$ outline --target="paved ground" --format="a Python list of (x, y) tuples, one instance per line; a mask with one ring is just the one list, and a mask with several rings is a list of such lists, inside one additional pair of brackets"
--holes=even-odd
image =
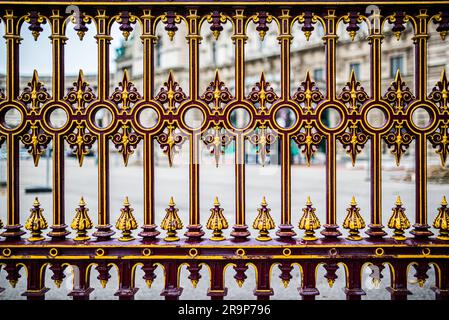
[[(209, 161), (201, 165), (201, 212), (204, 222), (207, 218), (215, 196), (218, 195), (230, 225), (234, 222), (234, 170), (231, 157), (226, 165), (221, 165), (218, 169)], [(248, 225), (252, 223), (263, 195), (265, 195), (275, 221), (279, 223), (280, 207), (280, 167), (273, 165), (263, 167), (250, 164), (247, 168), (247, 182), (246, 207)], [(124, 197), (128, 196), (139, 224), (142, 225), (142, 209), (143, 205), (142, 188), (142, 167), (134, 163), (123, 169), (120, 157), (113, 156), (111, 160), (111, 221), (115, 223)], [(293, 220), (296, 227), (308, 194), (316, 207), (319, 219), (324, 223), (325, 217), (325, 171), (323, 166), (292, 166), (292, 208)], [(156, 222), (160, 222), (164, 214), (170, 195), (174, 196), (181, 217), (185, 226), (188, 222), (188, 165), (179, 163), (173, 168), (159, 165), (156, 169)], [(66, 193), (67, 222), (70, 223), (74, 215), (80, 196), (84, 196), (94, 222), (97, 210), (96, 196), (97, 192), (96, 169), (93, 158), (86, 158), (84, 167), (80, 168), (73, 159), (67, 160)], [(342, 164), (339, 168), (337, 180), (338, 194), (338, 224), (342, 224), (351, 196), (355, 195), (365, 221), (369, 222), (369, 182), (366, 169), (356, 168), (348, 168)], [(397, 195), (401, 196), (410, 220), (414, 218), (414, 184), (410, 182), (397, 182), (391, 178), (400, 175), (401, 171), (383, 171), (383, 199), (384, 225), (387, 221)], [(35, 194), (24, 194), (24, 187), (45, 184), (45, 159), (41, 159), (39, 168), (34, 168), (30, 160), (22, 161), (21, 176), (21, 202), (22, 222), (27, 218)], [(228, 299), (254, 299), (252, 292), (255, 286), (254, 271), (250, 268), (247, 273), (248, 278), (243, 287), (239, 288), (233, 279), (234, 271), (230, 267), (226, 273), (226, 285), (229, 289)], [(317, 299), (343, 299), (344, 275), (342, 268), (337, 271), (338, 279), (331, 290), (324, 277), (324, 268), (320, 267), (318, 274), (318, 288), (321, 294)], [(277, 268), (273, 269), (272, 284), (275, 294), (274, 299), (298, 299), (297, 288), (300, 284), (299, 272), (296, 266), (290, 286), (285, 289), (278, 277), (280, 273)], [(201, 270), (202, 279), (195, 290), (187, 278), (188, 274), (184, 267), (180, 285), (185, 289), (181, 298), (205, 299), (210, 275), (206, 270)], [(390, 279), (387, 268), (383, 272), (384, 277), (379, 289), (373, 288), (369, 276), (370, 270), (365, 269), (363, 281), (367, 299), (388, 299), (387, 287)], [(101, 290), (94, 271), (92, 275), (92, 286), (97, 289), (92, 293), (92, 299), (117, 299), (112, 295), (118, 289), (116, 272), (111, 269), (112, 277), (106, 289)], [(449, 193), (449, 185), (429, 184), (428, 202), (430, 223), (432, 222), (443, 193)], [(143, 282), (138, 282), (139, 290), (135, 299), (162, 299), (160, 293), (163, 287), (163, 276), (158, 269), (158, 277), (151, 289), (147, 289)], [(430, 277), (423, 288), (419, 288), (412, 277), (414, 270), (410, 270), (410, 289), (414, 294), (410, 299), (429, 299), (434, 297), (429, 287), (434, 280), (434, 272), (429, 272)], [(8, 288), (6, 292), (0, 293), (0, 299), (23, 298), (19, 295), (26, 289), (25, 274), (15, 289), (11, 289), (5, 279), (6, 273), (2, 270), (0, 274), (0, 287)], [(55, 288), (48, 272), (46, 285), (51, 289), (47, 295), (48, 299), (66, 299), (71, 285), (70, 272), (65, 271), (68, 277), (59, 290)], [(51, 194), (40, 194), (39, 197), (48, 219), (52, 208)], [(5, 212), (5, 193), (0, 196), (0, 212)], [(135, 279), (140, 279), (144, 273), (139, 270)]]

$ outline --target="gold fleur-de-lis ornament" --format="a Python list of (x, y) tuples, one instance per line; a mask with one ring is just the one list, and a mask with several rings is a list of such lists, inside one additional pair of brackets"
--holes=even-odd
[(31, 232), (31, 237), (27, 240), (31, 242), (41, 241), (46, 238), (42, 235), (42, 231), (48, 227), (47, 221), (43, 215), (43, 210), (40, 205), (38, 198), (36, 197), (33, 203), (33, 208), (29, 209), (31, 213), (25, 224), (25, 228)]
[(449, 210), (447, 201), (445, 196), (443, 196), (440, 209), (439, 207), (438, 209), (438, 213), (433, 223), (433, 227), (437, 229), (439, 229), (439, 234), (436, 239), (448, 241), (449, 239)]
[(222, 234), (222, 230), (228, 228), (228, 223), (223, 213), (224, 209), (220, 208), (220, 204), (218, 200), (218, 197), (215, 197), (214, 203), (214, 207), (210, 209), (211, 214), (207, 222), (206, 227), (207, 229), (212, 230), (213, 230), (213, 235), (210, 239), (210, 240), (215, 241), (220, 241), (225, 240), (225, 238)]
[(254, 221), (253, 226), (254, 229), (259, 230), (259, 235), (256, 239), (256, 240), (261, 241), (268, 241), (272, 239), (269, 235), (269, 230), (270, 230), (274, 229), (275, 225), (275, 224), (270, 214), (271, 209), (267, 208), (267, 204), (265, 196), (262, 199), (261, 206), (262, 207), (258, 209), (258, 214)]
[(357, 203), (354, 196), (353, 196), (351, 201), (350, 206), (347, 210), (347, 215), (343, 223), (343, 228), (349, 229), (349, 235), (348, 240), (358, 241), (363, 238), (359, 235), (359, 229), (365, 228), (365, 223), (360, 213), (360, 208), (357, 207)]
[(164, 218), (161, 223), (161, 228), (167, 231), (167, 236), (163, 239), (168, 242), (178, 241), (179, 237), (176, 235), (178, 230), (182, 229), (183, 225), (177, 213), (178, 211), (176, 207), (172, 196), (171, 198), (170, 196), (169, 207), (165, 209), (166, 213)]
[(132, 213), (134, 209), (130, 207), (130, 204), (127, 196), (125, 199), (123, 205), (124, 206), (121, 210), (121, 214), (119, 218), (116, 223), (116, 227), (117, 229), (122, 231), (122, 236), (117, 240), (126, 242), (134, 239), (131, 234), (131, 231), (137, 229), (138, 226), (136, 220), (133, 215)]
[(301, 239), (308, 241), (315, 241), (318, 239), (315, 235), (315, 231), (321, 227), (320, 222), (315, 213), (316, 209), (312, 207), (312, 203), (310, 197), (307, 197), (306, 207), (302, 208), (303, 214), (299, 223), (299, 229), (305, 230), (305, 236)]
[(71, 224), (72, 229), (77, 231), (77, 235), (74, 239), (74, 241), (86, 241), (90, 239), (90, 236), (87, 235), (87, 231), (93, 227), (93, 224), (88, 214), (89, 209), (86, 208), (86, 204), (82, 196), (79, 203), (79, 207), (76, 210), (76, 214)]
[(405, 231), (411, 226), (409, 221), (405, 213), (405, 209), (399, 196), (398, 196), (395, 205), (396, 205), (392, 210), (392, 215), (388, 223), (388, 227), (391, 229), (394, 229), (394, 233), (393, 237), (395, 240), (402, 241), (407, 239), (404, 235)]

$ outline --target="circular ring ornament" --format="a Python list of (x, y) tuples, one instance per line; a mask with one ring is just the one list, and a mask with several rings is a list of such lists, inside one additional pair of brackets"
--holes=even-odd
[(371, 127), (377, 130), (380, 130), (384, 128), (388, 124), (388, 120), (387, 116), (384, 111), (384, 110), (378, 107), (374, 107), (369, 109), (366, 113), (366, 117), (365, 122)]
[(411, 117), (411, 121), (414, 126), (422, 130), (429, 128), (432, 124), (432, 116), (426, 108), (420, 107), (418, 107), (412, 111)]
[(152, 253), (151, 249), (147, 248), (144, 248), (142, 251), (142, 255), (145, 256), (150, 256)]
[(57, 249), (55, 248), (51, 248), (49, 251), (49, 255), (53, 257), (56, 257), (59, 253)]
[(194, 248), (193, 248), (189, 250), (189, 256), (194, 257), (196, 257), (198, 254), (198, 250)]
[(246, 253), (244, 249), (240, 248), (236, 250), (236, 255), (237, 255), (242, 257), (243, 255), (244, 257)]
[(422, 254), (426, 256), (430, 255), (431, 251), (430, 248), (427, 247), (422, 249)]
[(248, 128), (252, 121), (252, 117), (250, 112), (244, 107), (236, 107), (229, 113), (229, 117), (228, 119), (231, 126), (237, 130), (241, 130), (243, 131)]
[(184, 109), (184, 110), (181, 116), (183, 123), (187, 128), (194, 129), (198, 130), (199, 129), (203, 126), (206, 118), (206, 116), (201, 109), (195, 106), (191, 106), (191, 107)]
[(106, 131), (107, 130), (113, 125), (114, 121), (114, 116), (111, 110), (105, 106), (100, 106), (91, 112), (91, 121), (94, 127), (98, 130)]
[(274, 117), (277, 127), (278, 125), (281, 129), (286, 130), (290, 129), (296, 125), (298, 120), (298, 116), (294, 109), (288, 106), (283, 106), (276, 110)]
[(137, 115), (137, 120), (140, 125), (144, 128), (147, 129), (151, 129), (155, 127), (158, 124), (160, 117), (159, 113), (153, 108), (149, 107), (145, 107), (140, 110)]
[(384, 249), (382, 248), (376, 248), (375, 253), (377, 256), (383, 256), (384, 254)]
[(283, 249), (283, 252), (282, 252), (284, 256), (290, 256), (292, 252), (291, 253), (291, 249), (287, 248)]
[(60, 107), (56, 107), (49, 111), (47, 122), (48, 120), (48, 125), (52, 128), (57, 130), (62, 128), (66, 126), (66, 125), (69, 120), (69, 115), (66, 110)]
[(4, 112), (1, 113), (2, 124), (7, 128), (11, 129), (15, 129), (19, 127), (22, 123), (23, 121), (23, 117), (22, 112), (18, 109), (14, 107), (7, 107)]
[(336, 256), (338, 252), (336, 248), (332, 248), (330, 249), (329, 250), (329, 255), (332, 256)]
[(101, 248), (97, 248), (95, 252), (97, 256), (104, 256), (105, 252), (105, 250)]
[(4, 250), (3, 248), (2, 255), (6, 257), (7, 257), (11, 256), (12, 252), (10, 248), (5, 248)]

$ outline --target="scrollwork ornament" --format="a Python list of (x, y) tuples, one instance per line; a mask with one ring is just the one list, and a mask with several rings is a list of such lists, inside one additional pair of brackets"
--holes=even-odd
[(180, 23), (181, 21), (181, 17), (172, 11), (168, 11), (162, 16), (161, 20), (165, 25), (165, 30), (166, 30), (170, 40), (171, 41), (173, 40), (175, 33), (178, 29), (179, 28), (175, 25)]
[(320, 91), (319, 89), (311, 79), (309, 71), (308, 70), (305, 80), (301, 84), (294, 94), (292, 98), (295, 101), (300, 104), (304, 111), (311, 112), (313, 107), (313, 103), (317, 104), (324, 99), (324, 95)]
[(134, 104), (143, 98), (140, 95), (133, 83), (129, 81), (129, 77), (127, 69), (125, 69), (122, 81), (120, 82), (118, 88), (117, 86), (109, 99), (118, 106), (121, 106), (122, 110), (128, 110), (131, 104)]
[(252, 144), (256, 146), (256, 151), (259, 156), (260, 154), (261, 162), (262, 166), (265, 166), (267, 154), (268, 156), (270, 152), (270, 147), (276, 140), (277, 136), (271, 132), (267, 132), (267, 128), (266, 125), (260, 125), (257, 130), (257, 132), (255, 132), (248, 137), (248, 139)]
[(130, 34), (133, 30), (132, 24), (135, 24), (137, 20), (137, 17), (133, 15), (128, 11), (122, 11), (119, 16), (116, 20), (119, 25), (120, 25), (119, 30), (123, 32), (122, 33), (126, 42), (128, 39)]
[(111, 139), (115, 146), (118, 151), (122, 154), (125, 166), (129, 165), (128, 164), (129, 156), (134, 153), (134, 150), (143, 137), (133, 131), (129, 122), (127, 122), (121, 125), (121, 133), (120, 131), (111, 136)]
[(251, 92), (248, 94), (247, 99), (254, 103), (259, 103), (260, 110), (265, 111), (266, 109), (266, 102), (271, 104), (276, 101), (278, 97), (271, 86), (265, 79), (263, 71), (261, 75), (260, 81), (256, 83), (256, 86), (252, 88)]
[(414, 138), (408, 131), (404, 126), (402, 122), (397, 124), (396, 124), (390, 132), (383, 137), (388, 146), (391, 150), (391, 152), (395, 157), (396, 165), (399, 166), (401, 158), (408, 148), (410, 144)]
[(88, 83), (85, 81), (83, 72), (84, 71), (80, 70), (77, 80), (73, 83), (73, 87), (69, 89), (68, 93), (63, 99), (72, 105), (72, 106), (76, 106), (76, 110), (81, 112), (85, 110), (86, 105), (95, 100), (96, 97)]
[(404, 111), (405, 109), (415, 98), (411, 91), (406, 85), (406, 84), (402, 79), (399, 69), (396, 74), (395, 79), (391, 84), (384, 96), (384, 99), (394, 107), (396, 111)]
[(305, 11), (305, 12), (301, 14), (298, 18), (298, 22), (303, 24), (304, 25), (300, 28), (304, 33), (307, 41), (309, 41), (311, 35), (314, 28), (313, 24), (315, 24), (318, 20), (316, 16), (310, 11)]
[(29, 83), (28, 81), (28, 86), (26, 87), (18, 98), (18, 100), (22, 102), (25, 106), (31, 105), (30, 111), (35, 111), (39, 109), (40, 105), (50, 100), (50, 96), (45, 88), (43, 83), (39, 81), (38, 73), (34, 69), (32, 79)]
[(405, 27), (405, 23), (409, 22), (409, 17), (402, 11), (396, 11), (392, 16), (388, 17), (388, 22), (393, 25), (392, 30), (398, 40), (400, 39), (402, 32), (406, 29)]
[(34, 39), (36, 42), (38, 38), (43, 29), (41, 26), (42, 24), (46, 24), (47, 22), (44, 16), (43, 16), (39, 13), (36, 11), (32, 11), (25, 17), (24, 21), (30, 24), (28, 28), (32, 33)]
[(447, 70), (443, 69), (441, 74), (440, 79), (432, 90), (429, 95), (429, 100), (430, 100), (438, 105), (441, 111), (443, 111), (448, 110), (449, 92), (449, 83), (446, 75), (446, 71)]
[(357, 81), (354, 70), (351, 70), (351, 74), (349, 80), (343, 88), (342, 91), (338, 97), (338, 99), (348, 106), (352, 112), (357, 112), (362, 104), (367, 101), (369, 97), (365, 90), (361, 85), (359, 81)]
[(227, 103), (233, 99), (232, 95), (229, 90), (225, 85), (223, 81), (220, 80), (219, 73), (217, 69), (216, 71), (214, 81), (211, 82), (204, 93), (201, 97), (202, 100), (208, 104), (213, 103), (214, 109), (216, 111), (222, 109), (221, 104), (223, 103)]
[(346, 153), (350, 155), (352, 163), (352, 166), (355, 166), (356, 159), (358, 154), (362, 151), (365, 145), (369, 138), (369, 136), (363, 132), (358, 124), (353, 121), (350, 121), (349, 132), (345, 132), (337, 136), (337, 138), (342, 144), (346, 150)]
[(437, 26), (436, 31), (440, 33), (440, 36), (443, 41), (444, 41), (449, 31), (449, 12), (447, 11), (443, 12), (441, 12), (434, 21), (434, 23), (438, 24), (438, 28)]
[(91, 23), (91, 18), (83, 13), (79, 12), (79, 16), (75, 15), (75, 12), (70, 19), (73, 24), (75, 24), (74, 29), (76, 31), (80, 41), (82, 41), (88, 29), (86, 25)]
[(28, 152), (32, 155), (35, 167), (37, 167), (39, 162), (40, 157), (43, 153), (51, 140), (51, 136), (43, 132), (43, 131), (38, 122), (34, 121), (29, 127), (28, 132), (21, 136), (21, 140), (22, 142), (28, 150)]
[(429, 140), (431, 143), (433, 148), (437, 148), (436, 153), (440, 156), (441, 166), (444, 167), (449, 153), (449, 121), (445, 121), (438, 127), (438, 131), (436, 131), (428, 136)]
[(213, 11), (212, 13), (207, 16), (207, 22), (211, 24), (210, 29), (212, 32), (215, 39), (218, 40), (218, 38), (223, 28), (222, 24), (224, 24), (228, 21), (225, 15), (218, 11)]
[(301, 149), (301, 152), (305, 155), (306, 159), (307, 166), (310, 166), (312, 156), (316, 151), (318, 146), (323, 139), (323, 135), (317, 132), (312, 131), (313, 127), (311, 123), (307, 123), (304, 127), (305, 131), (297, 134), (293, 136), (293, 139), (298, 145)]
[(159, 91), (155, 98), (155, 100), (159, 102), (163, 105), (168, 104), (167, 108), (169, 112), (170, 111), (174, 111), (177, 104), (179, 104), (187, 99), (187, 97), (180, 86), (174, 79), (172, 72), (170, 70), (169, 75), (167, 82), (164, 82), (164, 85)]
[(343, 19), (344, 23), (348, 24), (347, 28), (346, 26), (346, 31), (348, 32), (350, 36), (353, 42), (357, 33), (357, 32), (360, 28), (358, 24), (360, 24), (363, 20), (359, 12), (354, 11), (350, 11)]
[(272, 22), (273, 17), (270, 15), (265, 11), (261, 11), (256, 14), (256, 15), (253, 20), (257, 25), (256, 30), (259, 34), (260, 39), (263, 41), (265, 36), (269, 29), (268, 25), (266, 25)]
[(156, 136), (156, 139), (164, 153), (167, 155), (170, 168), (173, 164), (174, 155), (180, 151), (182, 145), (186, 140), (186, 136), (180, 133), (175, 132), (176, 127), (173, 125), (169, 125), (166, 127), (168, 132), (163, 132)]
[(65, 138), (69, 145), (72, 150), (73, 154), (75, 154), (79, 163), (80, 167), (83, 165), (84, 156), (88, 154), (94, 142), (96, 141), (97, 137), (86, 130), (85, 124), (81, 122), (82, 123), (77, 123), (76, 127), (76, 131), (69, 134), (65, 136)]
[(217, 125), (213, 128), (212, 132), (208, 132), (202, 136), (202, 140), (205, 144), (210, 153), (214, 155), (216, 166), (217, 168), (219, 165), (220, 156), (225, 153), (225, 149), (233, 139), (225, 132), (227, 131), (222, 132), (222, 127)]

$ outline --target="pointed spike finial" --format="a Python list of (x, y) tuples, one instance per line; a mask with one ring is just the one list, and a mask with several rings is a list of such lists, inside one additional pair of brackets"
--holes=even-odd
[(306, 205), (309, 206), (313, 205), (312, 204), (310, 197), (309, 195), (307, 198), (307, 200)]
[(33, 203), (33, 206), (37, 207), (40, 206), (40, 201), (39, 203), (38, 197), (35, 197), (35, 199)]
[(218, 67), (215, 71), (215, 73), (214, 82), (218, 82), (219, 80), (219, 72)]
[(216, 196), (214, 200), (214, 206), (220, 206), (220, 203), (218, 199), (218, 196)]
[(446, 198), (446, 196), (443, 196), (441, 203), (442, 206), (447, 206), (448, 204)]
[(129, 201), (128, 196), (126, 196), (124, 201), (123, 204), (125, 206), (129, 206), (130, 205)]
[(352, 205), (350, 206), (356, 206), (357, 204), (356, 199), (355, 201), (355, 196), (352, 196), (352, 199), (350, 204)]
[(82, 196), (79, 203), (79, 206), (85, 206), (86, 204), (84, 199), (83, 196)]
[(175, 206), (175, 202), (174, 201), (173, 196), (171, 196), (169, 202), (169, 206)]
[(267, 197), (263, 196), (261, 204), (263, 206), (267, 206), (266, 198)]
[(446, 74), (446, 70), (444, 67), (443, 70), (442, 69), (440, 79), (442, 80), (447, 78)]
[(395, 204), (399, 206), (403, 204), (399, 195), (398, 194)]

